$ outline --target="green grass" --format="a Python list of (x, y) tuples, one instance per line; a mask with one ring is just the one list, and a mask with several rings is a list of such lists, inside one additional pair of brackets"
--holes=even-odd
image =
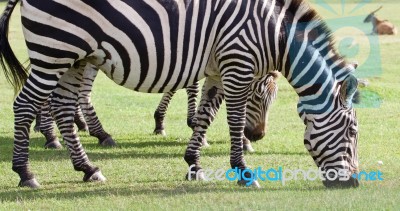
[[(105, 149), (97, 146), (97, 141), (86, 133), (80, 133), (82, 142), (90, 159), (101, 168), (108, 181), (103, 184), (82, 182), (82, 173), (74, 171), (67, 153), (65, 149), (56, 151), (43, 149), (44, 139), (40, 134), (31, 133), (30, 156), (31, 166), (42, 186), (38, 191), (16, 187), (19, 181), (18, 175), (11, 171), (11, 164), (13, 141), (13, 121), (12, 104), (14, 96), (12, 87), (5, 81), (4, 76), (0, 73), (0, 210), (42, 210), (46, 209), (67, 210), (158, 209), (166, 210), (179, 209), (229, 210), (302, 209), (323, 210), (330, 209), (363, 210), (367, 209), (396, 210), (400, 209), (400, 141), (400, 132), (398, 128), (400, 115), (399, 53), (400, 35), (379, 37), (380, 44), (383, 74), (370, 79), (370, 86), (365, 89), (379, 94), (383, 101), (379, 108), (361, 108), (357, 110), (360, 128), (359, 149), (360, 169), (368, 171), (381, 170), (385, 181), (375, 182), (362, 182), (358, 189), (340, 190), (326, 190), (320, 181), (303, 181), (291, 182), (284, 186), (278, 183), (268, 182), (261, 182), (262, 189), (258, 190), (240, 187), (232, 182), (191, 182), (183, 180), (187, 167), (182, 157), (191, 133), (186, 126), (186, 96), (184, 91), (179, 91), (172, 101), (166, 120), (168, 137), (162, 137), (151, 135), (154, 125), (152, 115), (162, 95), (137, 93), (117, 86), (101, 73), (96, 80), (93, 93), (93, 99), (96, 110), (106, 130), (118, 141), (119, 147), (114, 149)], [(315, 165), (303, 146), (303, 138), (304, 126), (297, 116), (296, 109), (297, 96), (284, 78), (280, 78), (278, 98), (271, 110), (268, 136), (253, 145), (257, 152), (245, 157), (250, 166), (261, 166), (265, 169), (273, 167), (316, 169)], [(229, 151), (230, 147), (226, 119), (224, 106), (207, 134), (211, 147), (203, 150), (201, 159), (203, 167), (212, 169), (229, 168)], [(10, 37), (14, 49), (21, 61), (27, 58), (19, 21), (19, 10), (15, 10), (10, 30)], [(399, 3), (387, 3), (381, 15), (400, 26)], [(362, 15), (378, 7), (378, 3), (368, 5), (355, 15)], [(322, 12), (324, 18), (336, 18), (332, 14)], [(376, 165), (379, 160), (383, 161), (384, 165)], [(338, 9), (341, 5), (333, 5)], [(324, 11), (317, 6), (317, 10)]]

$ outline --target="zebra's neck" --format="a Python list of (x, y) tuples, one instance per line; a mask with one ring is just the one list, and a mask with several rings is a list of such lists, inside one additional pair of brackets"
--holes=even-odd
[(284, 28), (284, 42), (285, 49), (283, 54), (280, 59), (282, 60), (281, 65), (278, 66), (287, 79), (299, 96), (299, 101), (304, 111), (310, 114), (317, 114), (328, 113), (334, 109), (335, 101), (338, 95), (337, 91), (340, 84), (350, 73), (345, 61), (338, 54), (335, 49), (330, 35), (331, 33), (322, 20), (316, 15), (315, 11), (306, 4), (294, 0), (292, 1), (286, 1), (281, 12), (286, 12), (282, 26)]

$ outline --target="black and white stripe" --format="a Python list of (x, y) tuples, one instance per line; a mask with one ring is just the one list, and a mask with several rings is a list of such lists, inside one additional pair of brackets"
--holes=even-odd
[[(1, 20), (1, 48), (2, 61), (12, 67), (5, 71), (17, 89), (26, 81), (14, 103), (15, 121), (15, 141), (13, 161), (13, 169), (21, 176), (21, 185), (36, 187), (37, 183), (29, 169), (28, 160), (29, 127), (40, 107), (57, 86), (52, 99), (60, 112), (55, 115), (57, 123), (69, 148), (74, 169), (85, 172), (84, 180), (103, 180), (98, 168), (90, 163), (73, 128), (73, 118), (84, 65), (89, 62), (101, 69), (119, 85), (141, 92), (167, 92), (183, 88), (207, 76), (206, 94), (214, 86), (223, 90), (227, 108), (227, 116), (231, 139), (230, 166), (245, 169), (246, 165), (243, 155), (243, 134), (245, 123), (246, 102), (252, 82), (273, 70), (280, 70), (298, 93), (300, 109), (304, 114), (307, 124), (304, 142), (319, 167), (326, 169), (356, 171), (357, 123), (351, 103), (358, 82), (351, 74), (352, 69), (334, 52), (328, 30), (312, 9), (302, 0), (243, 0), (231, 1), (225, 0), (205, 1), (197, 0), (161, 1), (153, 0), (119, 1), (60, 0), (46, 1), (22, 0), (21, 11), (24, 36), (27, 44), (32, 70), (26, 80), (26, 72), (12, 53), (6, 38), (9, 17), (17, 1), (11, 0)], [(202, 134), (195, 130), (184, 157), (189, 166), (195, 164), (195, 170), (200, 170), (200, 151)], [(356, 184), (351, 181), (346, 186)]]

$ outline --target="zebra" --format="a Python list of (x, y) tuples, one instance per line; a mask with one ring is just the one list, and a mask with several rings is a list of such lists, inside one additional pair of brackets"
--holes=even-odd
[[(98, 69), (94, 66), (89, 64), (85, 68), (82, 84), (79, 91), (79, 104), (77, 105), (75, 114), (74, 121), (77, 126), (79, 131), (89, 131), (90, 135), (98, 138), (99, 145), (112, 147), (116, 146), (115, 140), (104, 130), (102, 125), (97, 116), (90, 99), (93, 83), (98, 73)], [(60, 148), (62, 147), (54, 131), (53, 120), (50, 114), (49, 108), (46, 103), (41, 110), (40, 109), (36, 117), (36, 124), (33, 129), (37, 132), (41, 132), (46, 138), (45, 148)], [(170, 101), (175, 92), (176, 91), (171, 91), (164, 94), (154, 114), (155, 126), (153, 134), (166, 136), (165, 130), (164, 119)], [(193, 128), (192, 122), (196, 111), (197, 103), (197, 97), (199, 90), (199, 83), (195, 82), (194, 84), (186, 88), (186, 90), (188, 97), (188, 102), (187, 125), (191, 128)], [(85, 120), (86, 115), (88, 124), (87, 124)], [(81, 107), (85, 108), (83, 113)]]
[[(90, 135), (98, 138), (98, 145), (115, 147), (116, 144), (112, 137), (104, 130), (91, 102), (91, 92), (94, 81), (99, 71), (92, 65), (88, 64), (85, 68), (81, 85), (79, 89), (79, 101), (81, 106), (77, 105), (75, 111), (74, 122), (80, 131), (89, 131)], [(259, 103), (253, 99), (249, 98), (247, 102), (247, 109), (245, 133), (246, 137), (244, 140), (244, 150), (251, 153), (255, 151), (251, 144), (252, 141), (256, 141), (262, 139), (265, 135), (265, 130), (268, 117), (269, 108), (276, 97), (278, 89), (276, 81), (279, 76), (278, 72), (270, 72), (268, 76), (252, 86), (256, 87), (261, 86), (267, 87), (267, 89), (262, 89), (263, 93), (259, 94), (265, 96), (266, 100), (262, 108), (257, 106)], [(40, 131), (46, 138), (45, 148), (51, 148), (58, 149), (63, 147), (59, 141), (54, 130), (53, 119), (50, 114), (49, 107), (47, 102), (39, 111), (36, 117), (35, 131)], [(171, 99), (176, 92), (172, 91), (164, 94), (154, 114), (156, 126), (153, 133), (155, 134), (166, 135), (163, 121), (169, 104)], [(197, 97), (199, 90), (199, 83), (197, 82), (186, 88), (188, 99), (187, 125), (193, 129), (194, 125), (194, 117), (196, 112), (197, 102)], [(207, 116), (203, 117), (203, 120), (206, 121), (207, 127), (212, 123), (223, 99), (223, 89), (221, 94), (214, 96), (218, 98), (210, 104), (210, 110), (214, 111), (213, 113), (207, 112)], [(202, 146), (209, 146), (208, 142), (204, 138)], [(259, 128), (248, 129), (255, 125)], [(86, 124), (85, 117), (86, 117), (88, 124)], [(84, 108), (82, 113), (81, 107)]]
[[(280, 71), (299, 96), (298, 108), (305, 121), (304, 144), (317, 166), (324, 171), (324, 178), (329, 178), (336, 170), (348, 176), (357, 171), (358, 163), (357, 151), (358, 125), (355, 111), (352, 105), (352, 99), (357, 89), (357, 80), (353, 74), (355, 67), (347, 63), (334, 48), (331, 33), (317, 13), (303, 0), (214, 0), (210, 1), (190, 0), (83, 1), (71, 0), (37, 1), (33, 0), (21, 0), (21, 11), (23, 31), (31, 64), (31, 71), (24, 69), (11, 50), (7, 37), (8, 24), (11, 13), (19, 0), (9, 0), (0, 22), (1, 61), (7, 78), (19, 93), (14, 101), (15, 129), (12, 169), (21, 177), (19, 185), (35, 188), (40, 186), (29, 167), (29, 128), (38, 110), (53, 91), (52, 106), (58, 126), (67, 144), (74, 169), (84, 173), (83, 181), (106, 181), (100, 169), (90, 162), (73, 127), (73, 120), (83, 69), (87, 62), (95, 65), (117, 84), (136, 91), (161, 93), (186, 87), (194, 82), (207, 77), (204, 90), (223, 90), (231, 139), (230, 162), (231, 167), (243, 170), (247, 168), (243, 153), (243, 144), (246, 102), (252, 83), (274, 69)], [(205, 132), (201, 125), (197, 123), (184, 155), (184, 160), (196, 172), (201, 170), (200, 151)], [(352, 177), (323, 180), (325, 187), (358, 187), (358, 180)], [(250, 185), (260, 187), (257, 180)], [(237, 180), (241, 186), (245, 180)], [(252, 93), (257, 99), (257, 91)]]
[[(153, 132), (155, 135), (159, 135), (166, 136), (164, 121), (165, 116), (170, 102), (176, 91), (169, 91), (171, 92), (164, 93), (154, 113), (155, 128)], [(188, 127), (193, 128), (193, 124), (192, 122), (196, 111), (197, 103), (197, 98), (199, 90), (199, 83), (195, 82), (194, 84), (186, 88), (186, 92), (188, 97), (187, 122)], [(93, 65), (88, 65), (85, 71), (89, 71), (89, 73), (93, 73), (95, 75), (88, 75), (88, 77), (84, 77), (82, 83), (89, 89), (85, 91), (83, 90), (78, 93), (80, 93), (79, 98), (83, 98), (85, 100), (90, 100), (90, 97), (86, 97), (81, 94), (84, 93), (90, 95), (91, 89), (92, 84), (98, 72)], [(35, 132), (54, 130), (52, 126), (53, 122), (47, 119), (50, 115), (47, 110), (44, 110), (45, 117), (42, 117), (46, 120), (43, 124), (41, 121), (41, 114), (42, 108), (38, 113), (36, 118), (36, 122), (34, 128)], [(75, 123), (77, 126), (79, 131), (89, 131), (90, 133), (89, 127), (86, 122), (79, 104), (76, 109), (75, 118)], [(107, 141), (99, 139), (99, 144), (107, 146), (114, 146), (115, 142), (108, 143)], [(88, 103), (87, 112), (92, 113), (94, 112), (94, 108), (90, 102), (84, 102)], [(47, 143), (56, 142), (58, 141), (53, 138), (49, 138), (51, 139), (47, 139)], [(57, 148), (62, 145), (57, 144), (53, 147)], [(98, 127), (100, 131), (103, 128)], [(46, 109), (48, 107), (43, 107)], [(44, 134), (47, 138), (46, 134)]]

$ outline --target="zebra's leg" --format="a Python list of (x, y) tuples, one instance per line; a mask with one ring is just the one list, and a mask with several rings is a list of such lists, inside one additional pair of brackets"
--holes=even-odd
[(195, 124), (194, 119), (195, 113), (196, 115), (197, 103), (197, 98), (199, 91), (199, 82), (197, 81), (192, 85), (186, 88), (186, 90), (188, 98), (188, 103), (187, 120), (187, 124), (190, 128), (194, 129)]
[[(222, 86), (214, 86), (210, 88), (203, 86), (202, 92), (202, 96), (199, 107), (198, 111), (193, 119), (193, 125), (197, 124), (204, 129), (203, 147), (208, 147), (209, 145), (207, 141), (206, 131), (211, 124), (213, 122), (222, 102), (224, 99), (224, 94)], [(250, 141), (245, 137), (244, 138), (243, 143), (243, 147), (244, 151), (251, 152), (255, 152), (251, 145)], [(205, 80), (210, 80), (209, 78)]]
[[(30, 74), (23, 87), (14, 102), (13, 107), (15, 123), (14, 130), (14, 143), (12, 165), (12, 170), (18, 174), (20, 178), (19, 186), (24, 186), (34, 188), (40, 187), (40, 185), (37, 181), (29, 166), (29, 137), (30, 127), (39, 110), (56, 86), (60, 76), (56, 73), (45, 73), (32, 69)], [(42, 78), (45, 83), (36, 79)]]
[(74, 117), (79, 93), (79, 89), (83, 76), (83, 65), (74, 65), (80, 67), (75, 67), (66, 72), (60, 80), (57, 87), (52, 94), (51, 103), (51, 110), (69, 151), (73, 166), (76, 171), (83, 171), (84, 173), (83, 181), (106, 181), (99, 168), (93, 165), (86, 154), (74, 126)]
[(245, 136), (243, 136), (243, 150), (246, 152), (250, 153), (254, 153), (255, 151), (251, 144), (250, 140)]
[(205, 82), (202, 89), (202, 96), (199, 107), (195, 115), (194, 121), (195, 125), (192, 136), (188, 144), (185, 154), (184, 158), (190, 167), (190, 170), (186, 176), (186, 179), (190, 180), (195, 179), (200, 180), (204, 179), (204, 175), (201, 170), (200, 161), (200, 151), (202, 146), (208, 145), (206, 141), (206, 131), (208, 127), (214, 118), (219, 107), (222, 102), (224, 93), (222, 86), (220, 82), (208, 77)]
[[(98, 73), (98, 69), (92, 64), (87, 64), (83, 73), (83, 79), (81, 85), (79, 89), (79, 105), (82, 110), (90, 135), (98, 138), (98, 144), (104, 146), (113, 147), (117, 145), (114, 139), (104, 130), (102, 125), (99, 119), (91, 102), (91, 93), (94, 81)], [(76, 122), (76, 116), (75, 119)]]
[(86, 124), (85, 119), (81, 109), (78, 103), (76, 106), (75, 116), (74, 117), (74, 121), (78, 128), (78, 131), (86, 131), (90, 130), (88, 128), (87, 122)]
[(209, 147), (206, 136), (206, 132), (208, 128), (214, 120), (217, 113), (224, 98), (224, 94), (222, 86), (213, 82), (207, 82), (212, 79), (207, 78), (205, 84), (202, 89), (202, 95), (199, 107), (193, 120), (194, 127), (194, 131), (200, 131), (200, 127), (203, 134), (202, 145), (204, 147)]
[(37, 122), (39, 121), (40, 123), (40, 132), (45, 136), (46, 140), (46, 142), (44, 146), (45, 148), (54, 149), (58, 149), (62, 148), (62, 144), (60, 143), (55, 131), (53, 118), (50, 113), (50, 108), (49, 104), (52, 97), (52, 95), (50, 95), (50, 96), (46, 102), (45, 102), (40, 110), (41, 114), (40, 116), (40, 120), (36, 120)]
[(165, 136), (166, 134), (165, 129), (164, 120), (170, 101), (176, 92), (174, 91), (169, 91), (171, 92), (164, 93), (164, 94), (155, 112), (154, 111), (155, 128), (153, 132), (156, 135), (160, 135)]
[(35, 121), (34, 132), (40, 132), (41, 116), (41, 109), (39, 109), (36, 116)]
[[(232, 169), (238, 168), (243, 171), (247, 168), (246, 163), (244, 159), (243, 149), (244, 131), (246, 115), (246, 106), (250, 84), (252, 83), (254, 77), (241, 77), (240, 80), (237, 80), (237, 76), (234, 70), (229, 70), (225, 72), (225, 74), (222, 70), (222, 82), (224, 90), (225, 95), (225, 99), (227, 111), (227, 118), (230, 131), (231, 143), (231, 147), (230, 162)], [(238, 185), (251, 185), (255, 187), (260, 187), (257, 180), (250, 180), (242, 179), (238, 181)], [(249, 179), (253, 177), (250, 172), (246, 172), (243, 176)], [(248, 75), (253, 75), (249, 70)], [(243, 74), (244, 70), (241, 70), (241, 74)]]

